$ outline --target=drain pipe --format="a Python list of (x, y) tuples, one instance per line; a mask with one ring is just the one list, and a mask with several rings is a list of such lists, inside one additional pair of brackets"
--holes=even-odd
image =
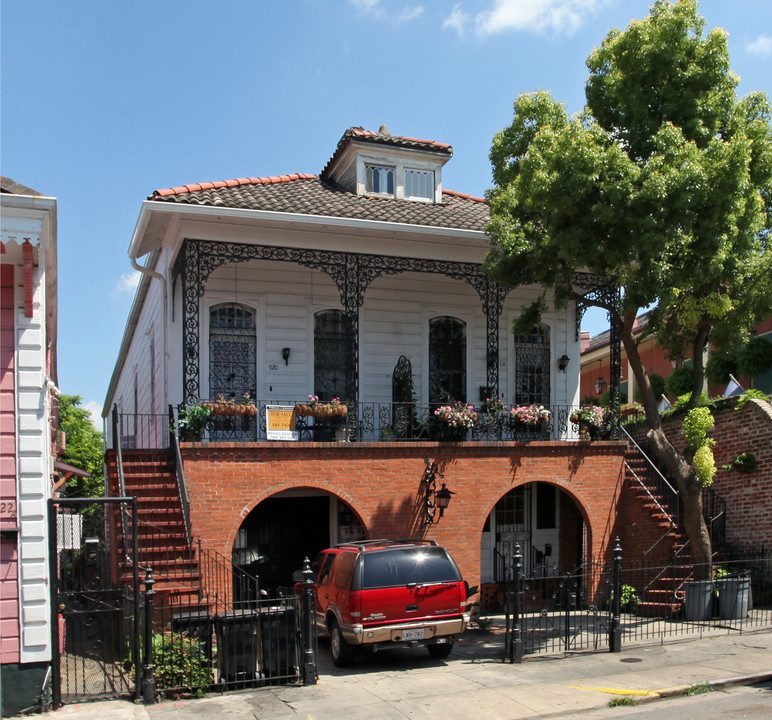
[[(167, 284), (166, 278), (161, 274), (145, 266), (140, 265), (137, 261), (136, 257), (130, 256), (131, 265), (134, 269), (150, 278), (155, 278), (161, 283), (163, 315), (162, 322), (162, 389), (161, 408), (165, 407), (168, 403), (167, 388), (167, 347), (168, 313)], [(155, 408), (152, 408), (152, 412), (155, 413)], [(151, 368), (151, 372), (154, 372), (154, 368)]]

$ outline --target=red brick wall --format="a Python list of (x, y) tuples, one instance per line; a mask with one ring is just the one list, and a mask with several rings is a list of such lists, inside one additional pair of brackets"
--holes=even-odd
[[(738, 398), (729, 398), (720, 402), (712, 410), (716, 423), (710, 434), (716, 441), (714, 454), (718, 471), (712, 487), (727, 504), (727, 542), (734, 545), (772, 546), (772, 404), (754, 399), (736, 411)], [(749, 474), (722, 469), (743, 452), (753, 452), (758, 462), (757, 470)], [(684, 442), (680, 430), (684, 413), (675, 413), (664, 420), (663, 426), (670, 439), (678, 448), (683, 448)]]
[[(236, 533), (247, 514), (260, 502), (278, 491), (300, 487), (320, 488), (341, 498), (358, 513), (370, 537), (424, 537), (436, 540), (450, 550), (470, 584), (478, 584), (480, 575), (480, 540), (483, 524), (497, 501), (514, 486), (537, 481), (556, 483), (574, 499), (587, 524), (588, 549), (594, 557), (602, 557), (613, 543), (617, 504), (623, 479), (624, 444), (612, 442), (578, 443), (532, 443), (521, 445), (482, 443), (451, 445), (394, 442), (345, 444), (279, 443), (184, 445), (182, 449), (191, 507), (192, 531), (217, 551), (229, 558)], [(423, 496), (421, 486), (426, 456), (436, 460), (449, 489), (456, 493), (443, 519), (437, 525), (425, 526), (422, 516)], [(567, 518), (575, 511), (565, 508), (560, 514)], [(561, 537), (561, 544), (572, 540)]]

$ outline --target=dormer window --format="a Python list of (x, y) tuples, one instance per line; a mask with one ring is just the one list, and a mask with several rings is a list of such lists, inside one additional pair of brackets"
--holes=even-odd
[(385, 125), (376, 133), (356, 127), (349, 128), (341, 139), (335, 152), (320, 176), (324, 181), (332, 181), (344, 190), (358, 195), (426, 203), (442, 203), (442, 168), (452, 155), (452, 148), (448, 145), (427, 140), (391, 135)]
[(434, 171), (411, 169), (406, 168), (404, 171), (404, 194), (405, 198), (412, 198), (432, 201), (435, 196), (435, 176)]
[(393, 197), (395, 194), (395, 168), (386, 166), (366, 165), (366, 192), (374, 194), (388, 195)]

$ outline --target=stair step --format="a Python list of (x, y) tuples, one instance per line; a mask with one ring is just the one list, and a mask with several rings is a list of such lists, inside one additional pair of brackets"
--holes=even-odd
[(671, 617), (681, 610), (681, 603), (651, 602), (638, 602), (634, 611), (636, 615), (642, 617), (660, 618)]

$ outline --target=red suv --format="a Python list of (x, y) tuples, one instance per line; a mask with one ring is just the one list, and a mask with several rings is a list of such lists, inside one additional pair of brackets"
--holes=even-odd
[(329, 634), (332, 658), (336, 666), (345, 666), (353, 663), (357, 646), (369, 647), (372, 651), (409, 646), (425, 646), (432, 657), (443, 658), (448, 656), (453, 646), (454, 636), (464, 631), (468, 622), (465, 585), (458, 568), (446, 550), (432, 541), (424, 542), (386, 540), (372, 540), (337, 545), (320, 553), (311, 565), (315, 576), (317, 629), (323, 634)]

